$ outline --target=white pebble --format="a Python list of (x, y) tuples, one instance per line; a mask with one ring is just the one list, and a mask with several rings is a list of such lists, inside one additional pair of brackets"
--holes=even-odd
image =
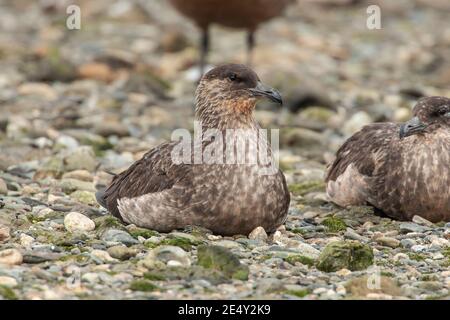
[(258, 240), (263, 241), (265, 242), (268, 238), (268, 236), (264, 228), (260, 226), (257, 226), (248, 236), (248, 238), (252, 240)]
[(70, 232), (82, 232), (91, 231), (95, 229), (95, 224), (92, 220), (80, 213), (76, 212), (71, 212), (65, 216), (64, 221), (64, 225), (66, 229)]

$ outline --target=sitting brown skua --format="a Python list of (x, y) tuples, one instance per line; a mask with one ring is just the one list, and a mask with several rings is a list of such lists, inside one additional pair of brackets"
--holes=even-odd
[(433, 222), (450, 221), (450, 99), (443, 97), (428, 97), (419, 100), (413, 110), (414, 117), (409, 121), (403, 124), (385, 123), (376, 123), (366, 126), (347, 140), (338, 151), (336, 158), (329, 168), (326, 179), (327, 187), (327, 193), (333, 202), (343, 207), (369, 204), (382, 211), (390, 217), (401, 220), (411, 220), (415, 214)]
[[(275, 165), (268, 139), (262, 138), (255, 144), (258, 148), (267, 149), (269, 162), (236, 161), (232, 163), (224, 161), (203, 163), (206, 161), (187, 163), (174, 160), (174, 149), (180, 146), (178, 141), (164, 143), (152, 149), (125, 171), (115, 176), (106, 190), (97, 192), (97, 199), (100, 204), (126, 223), (165, 232), (191, 225), (202, 226), (218, 234), (226, 235), (241, 234), (247, 235), (256, 227), (261, 226), (268, 232), (272, 232), (285, 221), (290, 201), (290, 197), (283, 174)], [(259, 98), (266, 98), (281, 104), (281, 96), (277, 91), (262, 84), (255, 72), (243, 65), (230, 64), (215, 68), (202, 77), (196, 92), (196, 117), (201, 125), (202, 132), (212, 131), (229, 134), (231, 140), (223, 139), (223, 148), (236, 139), (243, 139), (242, 132), (250, 133), (250, 137), (259, 137), (260, 127), (253, 117), (253, 111)], [(212, 140), (200, 141), (205, 152)], [(251, 151), (250, 147), (244, 151), (247, 158)], [(231, 151), (234, 156), (239, 157), (232, 146)], [(249, 145), (256, 141), (248, 140)], [(266, 172), (269, 167), (275, 170)]]

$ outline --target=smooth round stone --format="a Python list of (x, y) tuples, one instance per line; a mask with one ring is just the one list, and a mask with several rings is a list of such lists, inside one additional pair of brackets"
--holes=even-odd
[(65, 216), (64, 221), (64, 225), (66, 229), (70, 232), (84, 232), (93, 231), (95, 228), (95, 223), (91, 219), (80, 213), (76, 212), (71, 212)]
[(13, 287), (17, 286), (18, 283), (16, 279), (12, 277), (4, 276), (0, 276), (0, 286)]
[(8, 249), (0, 251), (0, 264), (13, 265), (18, 265), (22, 264), (23, 260), (23, 256), (22, 256), (21, 252), (16, 249)]
[(268, 236), (264, 228), (260, 226), (259, 226), (253, 230), (249, 235), (248, 238), (252, 240), (257, 240), (265, 242), (268, 238)]
[(218, 240), (213, 242), (215, 246), (216, 245), (221, 246), (229, 249), (240, 248), (242, 248), (242, 246), (237, 242), (229, 240)]
[(137, 254), (137, 250), (129, 248), (125, 246), (121, 245), (117, 246), (115, 246), (108, 248), (107, 252), (109, 253), (111, 257), (121, 260), (127, 260), (133, 257)]
[(117, 262), (118, 260), (110, 256), (110, 255), (107, 251), (94, 249), (96, 250), (92, 250), (91, 255), (91, 257), (95, 259), (96, 258), (102, 262), (108, 263), (111, 262)]
[(105, 231), (101, 237), (102, 240), (106, 242), (119, 243), (121, 243), (128, 246), (135, 244), (139, 244), (139, 241), (134, 238), (128, 233), (126, 231), (115, 229), (110, 229), (106, 231)]
[[(144, 260), (145, 265), (148, 266), (154, 265), (158, 261), (168, 264), (170, 260), (171, 261), (175, 261), (179, 262), (178, 266), (182, 266), (187, 267), (191, 265), (191, 261), (188, 255), (182, 248), (174, 246), (159, 246), (151, 251)], [(169, 264), (174, 264), (173, 262)]]

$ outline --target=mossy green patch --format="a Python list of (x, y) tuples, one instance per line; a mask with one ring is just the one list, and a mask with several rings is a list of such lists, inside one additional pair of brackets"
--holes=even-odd
[(80, 144), (83, 145), (87, 145), (91, 146), (96, 156), (101, 157), (105, 154), (105, 151), (109, 150), (114, 148), (114, 145), (110, 143), (107, 139), (101, 136), (97, 135), (91, 135), (81, 138), (80, 140)]
[(192, 250), (194, 246), (201, 244), (201, 242), (194, 241), (186, 238), (180, 237), (171, 237), (173, 238), (168, 238), (161, 241), (159, 245), (170, 245), (179, 247), (186, 251), (188, 251)]
[(442, 253), (445, 257), (450, 258), (450, 247), (445, 247), (442, 251)]
[(146, 280), (136, 280), (132, 282), (131, 283), (129, 288), (134, 291), (149, 292), (159, 289), (158, 286), (157, 286), (151, 282)]
[(32, 214), (27, 214), (27, 219), (30, 223), (35, 224), (46, 220), (46, 217), (37, 217)]
[(323, 181), (322, 180), (318, 180), (316, 181), (306, 181), (301, 183), (293, 184), (289, 185), (288, 187), (289, 191), (295, 195), (298, 195), (303, 196), (309, 193), (314, 192), (321, 192), (325, 191), (325, 185)]
[(117, 229), (126, 231), (124, 226), (119, 219), (118, 219), (111, 215), (107, 215), (94, 219), (94, 220), (96, 227), (96, 229), (101, 230), (113, 229)]
[(426, 256), (422, 254), (419, 253), (409, 252), (408, 255), (410, 259), (417, 261), (424, 261), (426, 258)]
[(288, 290), (284, 292), (285, 294), (295, 296), (301, 298), (303, 298), (309, 294), (310, 294), (310, 291), (307, 289), (303, 289), (305, 290)]
[(289, 263), (293, 265), (295, 265), (296, 262), (299, 262), (305, 265), (312, 266), (316, 263), (315, 262), (314, 259), (301, 255), (288, 255), (284, 260)]
[(439, 281), (439, 278), (434, 274), (424, 274), (420, 276), (420, 281)]
[(65, 262), (67, 261), (71, 261), (75, 262), (79, 264), (84, 264), (89, 262), (90, 258), (90, 257), (85, 255), (79, 254), (81, 255), (66, 255), (59, 258), (59, 261)]
[(159, 234), (158, 232), (151, 230), (137, 227), (128, 230), (130, 234), (131, 235), (135, 238), (137, 239), (139, 236), (144, 238), (147, 239), (153, 236), (158, 236)]
[(317, 267), (320, 270), (326, 272), (334, 272), (344, 268), (348, 269), (352, 271), (363, 270), (373, 264), (374, 257), (372, 249), (369, 245), (362, 244), (357, 241), (336, 241), (328, 244), (323, 250), (318, 260)]
[(13, 289), (10, 288), (2, 285), (0, 285), (0, 296), (7, 300), (17, 300), (17, 297)]
[(293, 228), (295, 229), (291, 229), (290, 231), (296, 234), (304, 235), (309, 232), (307, 232), (307, 231), (301, 228)]
[(329, 217), (327, 217), (322, 223), (327, 229), (328, 232), (337, 233), (335, 232), (345, 231), (347, 227), (344, 221), (341, 219), (337, 217), (333, 216)]
[(165, 281), (166, 279), (166, 277), (161, 273), (156, 272), (152, 271), (148, 272), (147, 271), (144, 275), (144, 279), (152, 281)]

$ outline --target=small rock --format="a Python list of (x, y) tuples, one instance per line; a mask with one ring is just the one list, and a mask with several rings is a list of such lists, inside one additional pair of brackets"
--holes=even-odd
[(167, 266), (170, 267), (181, 267), (184, 265), (180, 262), (175, 260), (170, 260), (167, 262)]
[(421, 233), (431, 230), (430, 229), (429, 227), (422, 226), (415, 223), (409, 222), (404, 222), (400, 224), (400, 231), (402, 231), (406, 233), (410, 232), (414, 232)]
[(428, 227), (432, 227), (433, 225), (433, 223), (422, 217), (417, 215), (414, 215), (412, 219), (413, 222), (419, 225), (427, 226)]
[(96, 190), (93, 183), (74, 179), (62, 179), (60, 183), (60, 188), (61, 186), (62, 191), (68, 194), (72, 193), (78, 190), (84, 191), (95, 192)]
[(80, 190), (78, 190), (70, 194), (70, 197), (77, 200), (77, 201), (87, 205), (95, 205), (97, 202), (95, 196), (96, 195), (92, 192)]
[(368, 240), (367, 238), (362, 236), (357, 233), (352, 229), (347, 227), (345, 234), (344, 232), (344, 237), (354, 240), (356, 240), (362, 242), (367, 242)]
[(53, 141), (45, 137), (40, 137), (34, 140), (33, 139), (32, 145), (40, 149), (48, 148), (52, 147), (53, 143)]
[(54, 89), (49, 85), (47, 83), (41, 82), (28, 82), (21, 85), (17, 88), (18, 93), (21, 95), (32, 95), (44, 97), (48, 100), (56, 100), (58, 96)]
[(40, 219), (45, 219), (54, 213), (55, 211), (50, 208), (46, 207), (38, 206), (40, 207), (34, 207), (33, 210), (33, 216)]
[(99, 275), (97, 273), (91, 272), (87, 272), (89, 273), (84, 273), (81, 277), (81, 279), (85, 282), (87, 282), (91, 284), (94, 284), (99, 281)]
[(0, 251), (0, 264), (13, 265), (18, 265), (22, 264), (23, 260), (23, 257), (19, 250), (13, 249), (8, 249)]
[(64, 221), (64, 225), (66, 229), (70, 232), (86, 232), (91, 231), (95, 229), (95, 223), (91, 219), (80, 213), (76, 212), (71, 212), (65, 216)]
[(26, 248), (30, 248), (32, 243), (34, 242), (34, 238), (26, 234), (22, 233), (20, 236), (20, 244), (24, 247)]
[(139, 241), (134, 238), (128, 233), (126, 231), (115, 229), (108, 229), (102, 234), (101, 239), (102, 240), (106, 242), (119, 243), (121, 243), (127, 246), (133, 245), (139, 243)]
[(64, 157), (65, 170), (69, 171), (78, 170), (86, 170), (90, 172), (94, 171), (96, 168), (98, 163), (95, 157), (95, 154), (91, 146), (81, 146), (70, 152), (67, 156)]
[(256, 228), (249, 234), (248, 238), (252, 240), (257, 240), (265, 242), (268, 238), (268, 236), (266, 232), (263, 227), (260, 226)]
[(335, 241), (337, 242), (332, 242), (327, 245), (320, 255), (317, 266), (318, 269), (325, 272), (331, 272), (346, 268), (352, 271), (363, 270), (370, 266), (373, 262), (374, 256), (371, 247), (368, 245), (364, 245), (356, 241)]
[(113, 262), (117, 262), (118, 260), (111, 257), (109, 253), (107, 251), (95, 249), (91, 251), (91, 257), (96, 258), (102, 262), (108, 263)]
[(242, 248), (242, 247), (238, 242), (229, 240), (217, 240), (219, 241), (214, 241), (214, 245), (220, 246), (224, 247), (228, 249)]
[(320, 254), (320, 251), (316, 249), (311, 245), (306, 243), (301, 242), (297, 242), (293, 248), (294, 250), (303, 256), (308, 257), (306, 258), (314, 259), (314, 260), (318, 258)]
[(423, 245), (414, 245), (410, 248), (413, 252), (420, 253), (418, 252), (423, 252), (427, 250), (427, 246)]
[(6, 184), (4, 180), (1, 177), (0, 180), (0, 194), (2, 194), (6, 195), (8, 193), (8, 189)]
[(363, 111), (359, 111), (352, 115), (349, 120), (346, 121), (344, 126), (342, 130), (346, 135), (351, 135), (358, 131), (363, 127), (373, 122), (373, 120), (367, 113)]
[(413, 239), (402, 239), (400, 242), (403, 247), (408, 249), (417, 244)]
[(3, 242), (4, 242), (10, 239), (10, 228), (6, 226), (0, 224), (0, 243)]
[(159, 246), (154, 249), (148, 254), (144, 260), (144, 265), (149, 268), (151, 268), (158, 264), (157, 262), (161, 262), (167, 265), (169, 261), (176, 261), (181, 264), (178, 266), (189, 267), (191, 264), (191, 262), (186, 251), (179, 247), (175, 246)]
[(341, 276), (347, 276), (351, 274), (353, 272), (345, 268), (342, 269), (337, 271), (336, 270), (336, 275)]
[(107, 251), (110, 255), (112, 257), (121, 260), (127, 260), (135, 256), (138, 252), (137, 250), (129, 248), (125, 246), (114, 246), (107, 249)]
[(210, 245), (202, 245), (198, 247), (198, 264), (203, 267), (208, 269), (212, 269), (220, 271), (227, 277), (236, 279), (241, 280), (247, 280), (248, 278), (249, 270), (248, 266), (241, 263), (236, 255), (235, 255), (229, 250), (223, 247)]
[(312, 219), (320, 215), (320, 212), (310, 211), (303, 213), (303, 218), (306, 219)]
[(61, 146), (69, 150), (74, 150), (79, 147), (79, 145), (78, 141), (74, 138), (70, 136), (64, 135), (62, 135), (58, 137), (56, 141), (56, 144)]
[(272, 237), (272, 241), (275, 243), (282, 245), (284, 241), (284, 237), (285, 238), (281, 232), (280, 231), (276, 231), (273, 235)]
[(12, 277), (4, 276), (0, 276), (0, 286), (13, 287), (17, 286), (18, 283), (16, 279)]
[(393, 259), (394, 261), (409, 260), (409, 259), (408, 255), (407, 255), (403, 253), (399, 253), (397, 254), (393, 257)]
[(53, 261), (57, 260), (61, 258), (61, 254), (49, 251), (50, 250), (28, 250), (23, 253), (23, 263), (33, 264), (37, 264), (42, 263), (48, 261)]
[(376, 239), (377, 243), (382, 244), (380, 245), (387, 246), (392, 248), (396, 248), (400, 246), (400, 241), (394, 238), (389, 237), (385, 237), (383, 236)]

